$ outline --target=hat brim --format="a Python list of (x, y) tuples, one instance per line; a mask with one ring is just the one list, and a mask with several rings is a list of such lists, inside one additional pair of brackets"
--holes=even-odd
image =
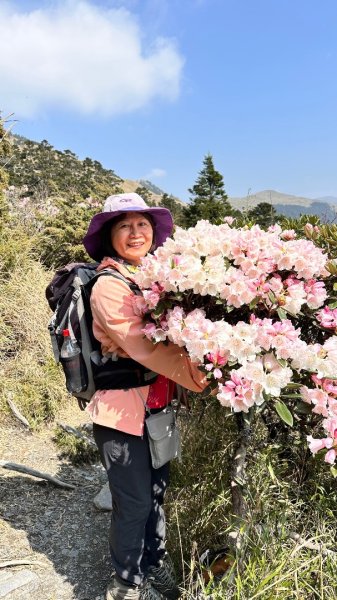
[(134, 206), (128, 209), (126, 208), (122, 210), (111, 212), (104, 212), (96, 214), (91, 221), (87, 233), (83, 239), (83, 243), (86, 250), (90, 257), (97, 261), (101, 261), (104, 257), (106, 252), (103, 244), (102, 235), (102, 229), (106, 223), (127, 212), (133, 212), (146, 213), (151, 215), (154, 225), (154, 232), (155, 248), (160, 247), (171, 234), (173, 229), (173, 221), (172, 216), (169, 210), (165, 208), (157, 207), (138, 208)]

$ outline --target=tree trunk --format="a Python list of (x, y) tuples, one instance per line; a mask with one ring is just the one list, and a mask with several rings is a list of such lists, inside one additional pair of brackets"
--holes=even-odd
[(232, 513), (233, 517), (232, 526), (228, 536), (230, 549), (234, 556), (239, 559), (242, 554), (242, 547), (244, 530), (247, 522), (247, 505), (245, 497), (246, 477), (246, 466), (247, 452), (251, 439), (251, 423), (255, 409), (250, 409), (249, 413), (237, 413), (236, 418), (238, 434), (237, 442), (235, 447), (230, 474), (230, 481), (232, 501)]

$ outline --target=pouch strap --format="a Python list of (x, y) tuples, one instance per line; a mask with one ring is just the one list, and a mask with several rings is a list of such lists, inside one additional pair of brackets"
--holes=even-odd
[(150, 409), (147, 405), (146, 401), (145, 401), (141, 392), (139, 389), (140, 388), (135, 388), (137, 393), (141, 399), (144, 406), (145, 412), (149, 414), (151, 414), (151, 410)]

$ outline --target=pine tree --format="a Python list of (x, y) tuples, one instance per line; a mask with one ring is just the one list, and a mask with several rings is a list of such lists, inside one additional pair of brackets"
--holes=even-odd
[(144, 186), (139, 186), (135, 189), (135, 193), (136, 193), (141, 196), (146, 203), (150, 206), (154, 206), (156, 205), (155, 202), (152, 201), (152, 194), (149, 189)]
[(267, 202), (261, 202), (254, 208), (250, 209), (247, 213), (247, 218), (254, 221), (254, 222), (262, 227), (266, 228), (275, 223), (276, 217), (277, 219), (277, 214), (276, 210), (272, 204)]
[(223, 220), (225, 216), (232, 215), (233, 211), (224, 188), (223, 176), (214, 168), (212, 155), (207, 154), (203, 161), (204, 167), (200, 172), (197, 180), (193, 187), (188, 190), (192, 196), (190, 204), (184, 210), (184, 222), (187, 227), (194, 226), (200, 219), (205, 219), (214, 224), (220, 224)]

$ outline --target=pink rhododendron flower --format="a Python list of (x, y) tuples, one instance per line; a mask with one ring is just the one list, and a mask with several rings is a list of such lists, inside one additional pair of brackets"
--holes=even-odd
[(336, 329), (337, 327), (337, 309), (331, 309), (327, 306), (315, 314), (317, 319), (323, 327), (330, 329)]
[(330, 449), (325, 455), (324, 459), (327, 463), (332, 465), (335, 463), (336, 457), (336, 452), (334, 449)]
[(143, 295), (149, 309), (155, 309), (160, 299), (160, 295), (158, 293), (151, 291), (153, 290), (146, 291), (148, 290), (144, 290)]
[(336, 453), (336, 449), (332, 446), (334, 446), (334, 440), (330, 438), (315, 439), (311, 436), (307, 436), (307, 440), (309, 443), (309, 448), (312, 453), (315, 454), (319, 451), (325, 448), (328, 449), (324, 457), (324, 461), (332, 465), (335, 463), (336, 458), (337, 454)]
[(312, 233), (313, 233), (314, 229), (313, 225), (310, 223), (306, 223), (305, 227), (304, 225), (304, 230), (305, 234), (309, 237), (311, 237)]
[(312, 224), (308, 223), (304, 226), (304, 230), (305, 234), (309, 237), (312, 237), (313, 233), (319, 233), (320, 231), (320, 227), (318, 226), (313, 226)]
[(285, 240), (290, 240), (295, 239), (297, 234), (296, 234), (294, 230), (290, 229), (292, 230), (284, 230), (280, 233), (280, 237)]
[(317, 414), (320, 414), (327, 418), (328, 415), (328, 400), (329, 398), (327, 393), (323, 390), (318, 388), (314, 389), (310, 389), (306, 388), (306, 398), (314, 405), (313, 412)]
[(214, 352), (216, 353), (208, 353), (206, 356), (206, 358), (210, 360), (215, 365), (224, 366), (227, 362), (228, 359), (224, 356), (223, 356), (218, 352)]
[(326, 447), (323, 439), (314, 439), (311, 435), (306, 437), (308, 442), (310, 451), (314, 454), (316, 454), (316, 453)]
[(155, 331), (156, 331), (156, 327), (154, 323), (148, 323), (142, 330), (142, 331), (147, 338), (151, 340), (154, 335)]
[(248, 412), (249, 408), (255, 404), (255, 396), (252, 383), (238, 376), (236, 372), (232, 372), (230, 380), (226, 381), (224, 385), (219, 384), (219, 392), (217, 397), (222, 405), (226, 407), (230, 407), (234, 412)]
[(337, 442), (337, 414), (335, 414), (335, 415), (323, 420), (323, 425), (328, 434)]
[(330, 394), (337, 396), (337, 387), (336, 383), (337, 383), (332, 380), (328, 379), (323, 379), (322, 382), (322, 388)]
[(180, 263), (182, 259), (181, 255), (177, 255), (179, 254), (172, 256), (172, 261), (174, 266), (179, 266)]
[(314, 309), (318, 308), (323, 304), (327, 297), (327, 291), (326, 293), (325, 285), (323, 281), (318, 281), (314, 279), (311, 279), (304, 284), (304, 288), (307, 295), (307, 303), (309, 307)]

